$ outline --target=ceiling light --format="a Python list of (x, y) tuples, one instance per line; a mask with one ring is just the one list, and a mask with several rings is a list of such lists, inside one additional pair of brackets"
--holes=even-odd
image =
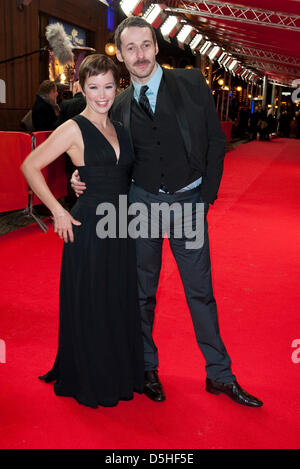
[(221, 66), (223, 60), (224, 60), (227, 55), (228, 54), (224, 51), (223, 51), (220, 56), (217, 60)]
[(233, 70), (238, 63), (236, 59), (233, 59), (228, 66), (228, 70), (231, 71)]
[(216, 58), (216, 56), (220, 53), (221, 49), (219, 46), (215, 45), (215, 47), (214, 45), (208, 54), (209, 59), (212, 61)]
[(142, 10), (142, 1), (140, 0), (121, 0), (120, 5), (124, 13), (128, 16), (131, 14), (133, 14), (138, 15)]
[(182, 43), (184, 43), (187, 38), (191, 32), (192, 32), (193, 28), (192, 26), (185, 24), (180, 31), (177, 36), (177, 40)]
[(202, 34), (198, 33), (197, 33), (189, 45), (192, 50), (194, 51), (200, 43), (203, 37)]
[(160, 5), (156, 4), (151, 4), (142, 17), (150, 24), (155, 28), (157, 28), (161, 25), (164, 20), (166, 16), (166, 15)]
[(232, 58), (231, 56), (227, 56), (225, 59), (225, 60), (222, 61), (222, 66), (224, 66), (224, 68), (227, 68), (227, 66), (231, 60)]
[(207, 52), (211, 45), (211, 42), (210, 41), (206, 41), (200, 49), (199, 52), (202, 56), (203, 55)]
[(105, 46), (105, 53), (110, 56), (112, 56), (116, 54), (116, 48), (114, 43), (107, 43)]
[(164, 37), (169, 36), (173, 37), (176, 33), (178, 29), (180, 26), (177, 16), (168, 16), (168, 17), (161, 27), (161, 29), (160, 27), (161, 33)]

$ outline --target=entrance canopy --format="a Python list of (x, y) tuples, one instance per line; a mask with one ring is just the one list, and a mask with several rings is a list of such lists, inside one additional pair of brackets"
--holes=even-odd
[(300, 78), (300, 0), (244, 0), (228, 2), (224, 1), (206, 1), (198, 0), (194, 1), (168, 0), (153, 1), (121, 0), (121, 4), (126, 14), (140, 14), (156, 28), (160, 28), (164, 36), (176, 37), (180, 45), (189, 45), (195, 53), (199, 52), (209, 56), (212, 60), (216, 60), (227, 69), (247, 80), (257, 80), (266, 76), (270, 82), (291, 86), (293, 81)]

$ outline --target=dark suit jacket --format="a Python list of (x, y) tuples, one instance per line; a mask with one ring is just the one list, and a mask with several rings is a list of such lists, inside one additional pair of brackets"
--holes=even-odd
[[(226, 138), (222, 131), (216, 111), (215, 102), (203, 76), (199, 70), (173, 69), (175, 70), (164, 70), (165, 80), (176, 110), (176, 115), (182, 135), (188, 160), (191, 167), (201, 171), (203, 179), (201, 189), (203, 199), (211, 204), (215, 201), (221, 180), (223, 169), (223, 163), (225, 152)], [(110, 114), (112, 119), (122, 122), (125, 128), (130, 132), (130, 122), (131, 102), (134, 88), (130, 86), (116, 97), (115, 101)]]
[(37, 95), (36, 100), (33, 106), (32, 111), (32, 118), (33, 126), (35, 131), (47, 131), (55, 129), (55, 125), (57, 118), (53, 107), (39, 95)]
[(60, 107), (60, 111), (57, 123), (57, 126), (61, 125), (61, 124), (82, 112), (86, 106), (86, 102), (84, 97), (82, 93), (80, 92), (79, 92), (75, 94), (73, 98), (66, 100), (61, 102)]

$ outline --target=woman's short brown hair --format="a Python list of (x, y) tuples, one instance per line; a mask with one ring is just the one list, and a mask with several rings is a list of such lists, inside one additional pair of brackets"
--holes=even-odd
[(86, 57), (82, 62), (79, 69), (79, 82), (83, 91), (84, 89), (84, 85), (87, 78), (91, 76), (95, 76), (101, 74), (105, 74), (109, 71), (111, 71), (113, 75), (116, 86), (117, 88), (119, 80), (119, 75), (117, 66), (112, 59), (102, 54), (93, 54)]

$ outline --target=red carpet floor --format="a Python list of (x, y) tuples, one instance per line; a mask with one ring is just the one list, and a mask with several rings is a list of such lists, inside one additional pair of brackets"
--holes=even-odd
[(164, 261), (159, 288), (155, 334), (160, 353), (160, 373), (167, 396), (165, 403), (155, 403), (138, 394), (133, 401), (122, 402), (115, 408), (87, 409), (70, 398), (55, 397), (52, 386), (38, 380), (36, 376), (47, 371), (52, 364), (57, 346), (59, 268), (62, 243), (52, 232), (44, 234), (35, 226), (18, 230), (0, 238), (1, 282), (0, 339), (6, 343), (6, 363), (0, 363), (0, 448), (175, 448), (300, 448), (300, 363), (292, 362), (292, 352), (300, 359), (300, 353), (291, 347), (293, 341), (300, 338), (299, 310), (300, 300), (300, 196), (300, 141), (280, 139), (269, 142), (254, 142), (240, 146), (226, 155), (224, 174), (218, 199), (209, 214), (213, 277), (222, 336), (233, 362), (233, 370), (242, 386), (265, 402), (260, 410), (239, 406), (224, 396), (214, 396), (205, 392), (204, 360), (197, 347), (177, 268), (166, 242), (164, 250)]

